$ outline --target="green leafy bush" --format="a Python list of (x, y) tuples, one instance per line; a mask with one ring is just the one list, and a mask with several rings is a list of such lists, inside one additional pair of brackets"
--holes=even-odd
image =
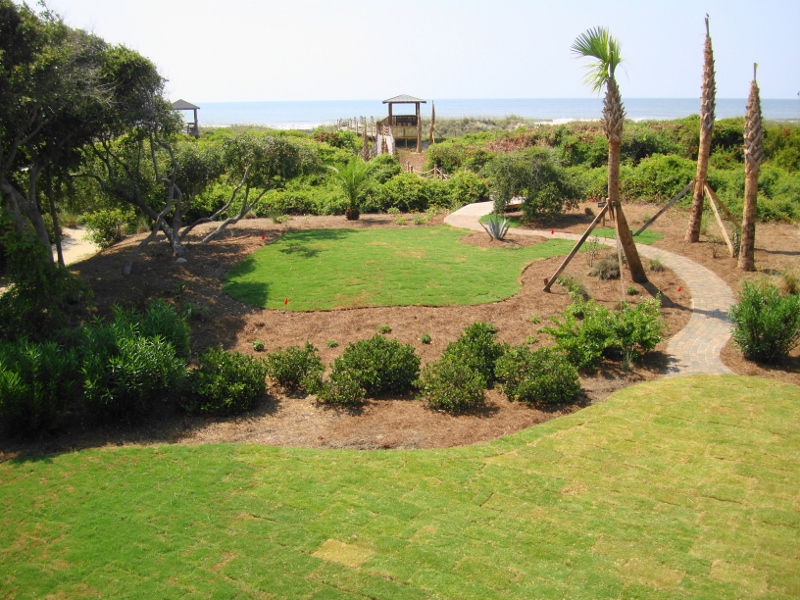
[(800, 295), (792, 295), (782, 296), (776, 286), (765, 284), (755, 284), (746, 282), (739, 294), (738, 302), (732, 307), (729, 314), (734, 325), (733, 340), (747, 359), (773, 363), (786, 356), (800, 344)]
[(78, 357), (75, 349), (65, 348), (51, 341), (39, 344), (23, 340), (16, 343), (0, 343), (0, 426), (10, 432), (27, 434), (56, 430), (60, 424), (67, 403), (78, 397), (81, 390), (81, 383)]
[(100, 210), (85, 216), (85, 223), (90, 232), (89, 236), (90, 240), (96, 244), (102, 249), (106, 249), (123, 240), (125, 236), (125, 230), (130, 217), (119, 209), (111, 209), (109, 210)]
[(173, 346), (176, 356), (187, 360), (191, 353), (190, 342), (190, 329), (185, 318), (180, 315), (171, 305), (161, 299), (157, 299), (149, 304), (142, 312), (128, 311), (118, 307), (114, 307), (114, 321), (118, 326), (134, 328), (139, 336), (149, 338), (161, 336)]
[(459, 207), (468, 204), (484, 201), (489, 198), (489, 184), (487, 179), (471, 171), (459, 171), (445, 181), (447, 194), (446, 201), (447, 206)]
[(227, 352), (221, 349), (211, 349), (199, 356), (199, 367), (189, 372), (187, 389), (181, 401), (183, 407), (190, 412), (202, 414), (225, 415), (238, 414), (253, 408), (266, 393), (266, 384), (267, 366), (263, 360), (236, 352)]
[(47, 255), (48, 250), (33, 236), (20, 236), (14, 231), (8, 231), (3, 238), (7, 263), (8, 283), (12, 284), (10, 289), (0, 296), (0, 338), (12, 341), (26, 339), (34, 341), (48, 341), (69, 325), (68, 309), (87, 299), (91, 291), (83, 285), (78, 278), (67, 270), (50, 262)]
[(485, 404), (485, 398), (486, 380), (482, 375), (465, 364), (452, 357), (444, 356), (441, 360), (424, 366), (418, 385), (422, 396), (432, 410), (438, 410), (454, 413), (467, 412)]
[(365, 391), (361, 384), (360, 378), (359, 374), (348, 371), (336, 371), (331, 374), (330, 379), (323, 384), (317, 395), (319, 402), (324, 404), (342, 407), (355, 407), (363, 403), (365, 396)]
[(571, 363), (579, 368), (595, 368), (606, 358), (622, 358), (627, 362), (635, 361), (645, 353), (652, 350), (662, 339), (665, 325), (660, 316), (660, 299), (649, 299), (633, 307), (625, 303), (621, 311), (613, 312), (592, 300), (575, 302), (560, 313), (561, 317), (552, 317), (554, 326), (543, 327), (542, 331), (554, 337), (556, 349), (566, 355)]
[(495, 370), (497, 379), (501, 382), (503, 391), (511, 401), (534, 402), (548, 404), (570, 402), (574, 400), (580, 391), (580, 385), (577, 369), (565, 356), (550, 348), (543, 348), (533, 351), (525, 345), (511, 347), (497, 362)]
[[(96, 328), (103, 330), (103, 326), (95, 326), (95, 332), (89, 334), (82, 367), (86, 405), (102, 420), (135, 420), (149, 414), (157, 404), (164, 403), (175, 396), (185, 372), (185, 362), (176, 355), (174, 347), (161, 336), (149, 338), (139, 336), (134, 329), (112, 325), (95, 338)], [(106, 344), (110, 337), (112, 344)]]
[(445, 350), (444, 357), (472, 369), (482, 377), (486, 386), (491, 387), (495, 381), (494, 371), (496, 361), (507, 351), (508, 345), (499, 343), (495, 341), (496, 330), (491, 323), (481, 322), (476, 322), (466, 328), (458, 340), (449, 344)]
[(410, 391), (419, 375), (420, 358), (415, 352), (413, 346), (405, 345), (394, 339), (388, 339), (376, 333), (372, 338), (349, 344), (342, 355), (335, 360), (332, 366), (331, 380), (338, 381), (334, 376), (346, 372), (350, 374), (364, 390), (367, 395), (373, 395), (386, 393), (403, 394)]
[(324, 368), (317, 348), (309, 342), (302, 346), (293, 346), (284, 350), (280, 349), (267, 355), (266, 361), (268, 373), (283, 387), (289, 389), (304, 389), (309, 392), (313, 393), (321, 386), (321, 378)]
[(376, 181), (381, 184), (385, 183), (393, 177), (402, 173), (402, 168), (397, 158), (393, 154), (385, 153), (377, 156), (370, 161), (373, 169), (372, 177)]

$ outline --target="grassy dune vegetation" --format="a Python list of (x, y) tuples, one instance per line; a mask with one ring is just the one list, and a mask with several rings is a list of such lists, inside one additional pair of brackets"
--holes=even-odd
[(341, 599), (518, 598), (796, 598), (800, 593), (798, 491), (800, 484), (799, 390), (793, 386), (751, 378), (710, 376), (662, 380), (625, 389), (606, 402), (485, 445), (429, 451), (363, 452), (225, 445), (101, 449), (6, 462), (0, 466), (2, 518), (0, 530), (0, 597), (19, 598), (337, 598)]

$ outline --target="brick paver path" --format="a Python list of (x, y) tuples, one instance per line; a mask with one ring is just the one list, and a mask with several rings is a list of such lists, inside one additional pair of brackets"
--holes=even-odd
[[(659, 258), (664, 265), (677, 273), (689, 288), (692, 294), (692, 314), (689, 323), (669, 341), (667, 353), (671, 359), (666, 371), (668, 375), (718, 374), (733, 374), (722, 362), (719, 355), (731, 335), (732, 327), (726, 313), (734, 301), (733, 293), (727, 284), (710, 270), (686, 258), (668, 251), (637, 243), (640, 254), (648, 258)], [(492, 203), (486, 202), (467, 205), (445, 218), (445, 222), (455, 227), (483, 231), (478, 219), (492, 211)], [(579, 240), (580, 235), (569, 233), (515, 229), (516, 234)], [(601, 243), (613, 245), (616, 241), (600, 238)]]

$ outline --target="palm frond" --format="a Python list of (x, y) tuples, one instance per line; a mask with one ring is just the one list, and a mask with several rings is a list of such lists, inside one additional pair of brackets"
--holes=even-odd
[(623, 60), (621, 56), (621, 46), (605, 27), (596, 27), (589, 29), (577, 37), (571, 47), (572, 53), (578, 58), (591, 58), (595, 59), (586, 65), (587, 73), (584, 80), (593, 91), (599, 92), (610, 78), (614, 76), (616, 68)]

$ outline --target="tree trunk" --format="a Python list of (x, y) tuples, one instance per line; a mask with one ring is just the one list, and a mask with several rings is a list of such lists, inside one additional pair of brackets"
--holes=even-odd
[(688, 226), (685, 236), (685, 241), (692, 243), (699, 241), (704, 204), (704, 188), (706, 183), (715, 114), (715, 77), (713, 51), (708, 27), (709, 25), (708, 17), (706, 17), (706, 24), (707, 32), (704, 51), (704, 65), (700, 111), (701, 125), (697, 169), (693, 199)]
[(608, 200), (615, 218), (618, 239), (622, 245), (631, 274), (632, 281), (636, 283), (646, 283), (648, 280), (640, 259), (634, 240), (620, 203), (619, 194), (620, 146), (620, 141), (609, 141), (608, 176)]
[(763, 138), (762, 118), (759, 91), (755, 76), (756, 64), (754, 70), (754, 78), (751, 85), (745, 116), (744, 139), (745, 171), (745, 186), (741, 240), (738, 264), (739, 268), (745, 271), (755, 271), (754, 253), (757, 206), (758, 176), (763, 155), (762, 137)]

